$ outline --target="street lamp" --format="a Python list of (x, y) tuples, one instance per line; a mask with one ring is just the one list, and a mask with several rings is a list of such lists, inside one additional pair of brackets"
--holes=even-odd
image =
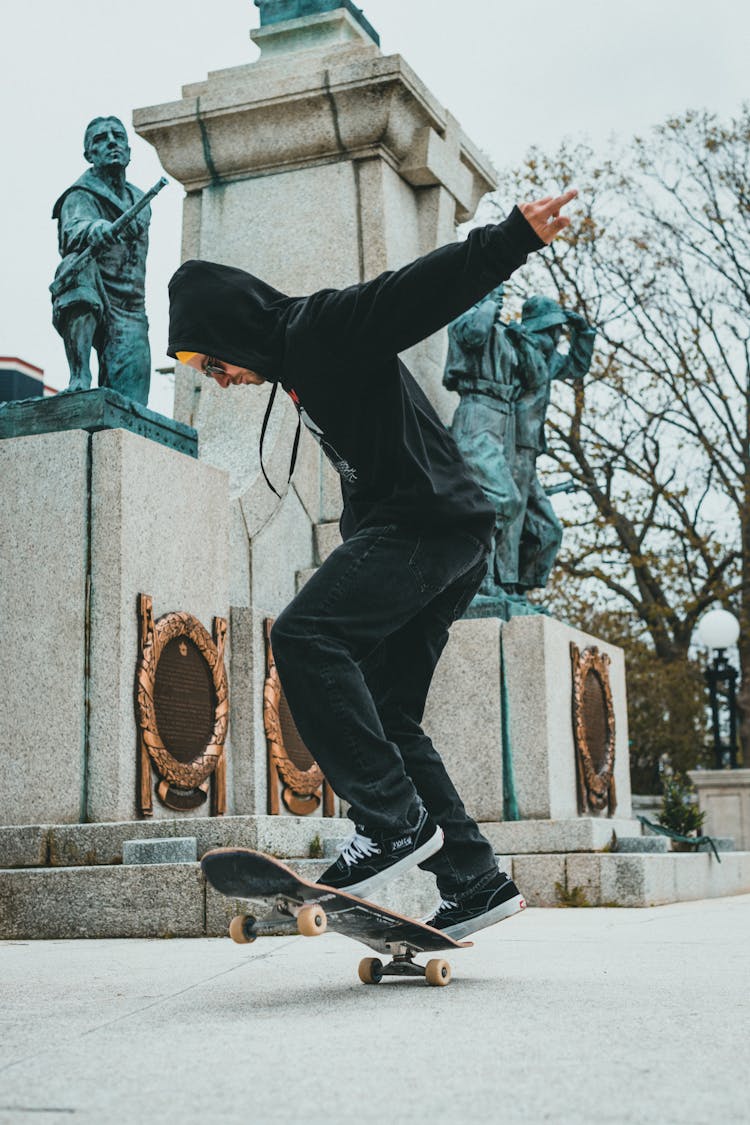
[[(720, 607), (707, 612), (698, 624), (698, 641), (715, 652), (713, 661), (706, 669), (704, 675), (709, 688), (714, 744), (715, 768), (737, 768), (737, 715), (736, 692), (737, 671), (726, 659), (726, 649), (736, 644), (740, 631), (739, 622), (732, 614)], [(723, 743), (719, 711), (719, 686), (726, 681), (726, 693), (729, 716), (728, 746)]]

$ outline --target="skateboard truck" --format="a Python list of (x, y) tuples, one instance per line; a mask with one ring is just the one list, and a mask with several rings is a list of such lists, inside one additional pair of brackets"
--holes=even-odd
[(233, 918), (229, 927), (229, 934), (233, 941), (240, 944), (248, 944), (253, 942), (260, 936), (278, 933), (280, 927), (289, 928), (289, 932), (297, 932), (305, 936), (317, 936), (327, 929), (327, 918), (324, 910), (316, 904), (294, 905), (280, 895), (276, 901), (273, 913), (269, 918), (260, 920), (251, 915), (242, 914)]
[(359, 979), (366, 984), (378, 984), (384, 976), (408, 976), (425, 977), (427, 985), (446, 986), (451, 980), (451, 969), (449, 963), (442, 959), (430, 959), (425, 966), (414, 961), (415, 950), (405, 943), (385, 943), (393, 959), (384, 965), (379, 958), (365, 957), (360, 963), (358, 969)]

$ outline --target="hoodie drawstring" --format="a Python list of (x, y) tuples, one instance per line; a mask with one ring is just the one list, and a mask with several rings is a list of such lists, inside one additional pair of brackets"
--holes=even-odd
[[(259, 451), (261, 471), (268, 486), (280, 499), (281, 495), (276, 489), (267, 475), (263, 462), (263, 448), (265, 436), (270, 416), (278, 389), (279, 382), (275, 382), (268, 402), (261, 429)], [(287, 484), (291, 481), (297, 458), (301, 429), (301, 417), (297, 403), (295, 403), (297, 410), (297, 427), (293, 445)]]
[(288, 482), (291, 480), (296, 463), (301, 430), (301, 418), (298, 407), (297, 427), (293, 444), (289, 471)]

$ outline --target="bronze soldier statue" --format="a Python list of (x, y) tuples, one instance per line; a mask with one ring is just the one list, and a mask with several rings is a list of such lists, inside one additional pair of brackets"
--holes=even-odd
[[(489, 598), (503, 616), (534, 611), (525, 598), (530, 589), (545, 586), (561, 543), (562, 528), (536, 472), (536, 459), (545, 449), (544, 425), (553, 379), (582, 379), (590, 367), (595, 333), (578, 314), (567, 312), (551, 299), (535, 295), (524, 303), (521, 320), (504, 325), (500, 319), (502, 287), (449, 326), (449, 346), (443, 384), (462, 395), (450, 429), (467, 463), (496, 510), (495, 540), (489, 570), (477, 597), (480, 602)], [(565, 327), (571, 340), (567, 355), (556, 350)]]
[[(52, 217), (58, 221), (58, 242), (62, 259), (51, 288), (53, 292), (53, 322), (64, 341), (70, 372), (69, 391), (90, 389), (92, 378), (90, 360), (93, 347), (99, 358), (99, 386), (112, 388), (137, 403), (147, 403), (150, 381), (150, 353), (145, 305), (145, 269), (151, 211), (147, 203), (119, 230), (112, 225), (142, 199), (145, 193), (125, 180), (125, 171), (131, 159), (126, 129), (118, 118), (110, 116), (94, 118), (85, 129), (84, 156), (91, 166), (55, 203)], [(69, 269), (76, 256), (86, 249), (93, 251), (82, 269)]]
[(491, 596), (496, 593), (502, 574), (507, 573), (506, 531), (522, 510), (522, 499), (514, 480), (510, 461), (515, 445), (515, 401), (520, 390), (515, 378), (516, 358), (515, 350), (500, 319), (504, 296), (503, 286), (499, 286), (484, 299), (448, 327), (449, 346), (443, 381), (447, 389), (457, 391), (461, 397), (451, 425), (451, 432), (474, 476), (495, 508), (496, 517), (494, 542), (488, 563), (488, 571), (480, 592)]
[[(537, 476), (536, 463), (538, 456), (547, 450), (544, 428), (553, 380), (582, 380), (590, 368), (596, 331), (580, 315), (563, 309), (552, 299), (534, 295), (524, 303), (520, 326), (513, 326), (519, 365), (518, 373), (521, 389), (515, 405), (516, 427), (512, 473), (523, 503), (507, 531), (508, 551), (517, 561), (516, 573), (507, 577), (515, 582), (515, 589), (507, 582), (506, 590), (525, 597), (529, 590), (545, 586), (562, 541), (562, 528), (549, 499)], [(566, 355), (557, 349), (564, 328), (568, 332), (570, 344)]]

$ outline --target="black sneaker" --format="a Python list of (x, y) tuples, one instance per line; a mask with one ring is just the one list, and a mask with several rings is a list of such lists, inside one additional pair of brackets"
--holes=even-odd
[(355, 833), (346, 841), (338, 858), (318, 879), (318, 883), (365, 898), (390, 881), (431, 856), (441, 848), (443, 843), (443, 832), (423, 808), (417, 825), (393, 835), (384, 835), (373, 832), (368, 833), (363, 826), (357, 826)]
[(499, 872), (479, 888), (458, 901), (443, 899), (434, 914), (425, 920), (426, 924), (442, 931), (456, 940), (503, 920), (525, 909), (526, 903), (515, 884), (505, 872)]

